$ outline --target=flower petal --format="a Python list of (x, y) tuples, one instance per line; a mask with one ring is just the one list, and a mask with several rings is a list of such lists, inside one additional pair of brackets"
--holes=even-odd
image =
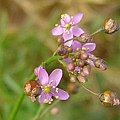
[(52, 95), (51, 94), (47, 94), (43, 92), (42, 92), (38, 99), (39, 103), (46, 103), (50, 102)]
[(71, 60), (69, 56), (68, 58), (64, 59), (63, 59), (65, 63), (66, 61), (67, 65), (70, 61)]
[(54, 90), (53, 95), (54, 97), (60, 100), (67, 100), (69, 98), (69, 94), (65, 91), (59, 88), (58, 87), (58, 92), (55, 92)]
[(64, 45), (68, 46), (69, 48), (72, 44), (73, 40), (66, 42)]
[(38, 98), (39, 103), (43, 103), (45, 98), (45, 93), (43, 91), (40, 96)]
[(69, 33), (69, 34), (65, 32), (64, 31), (63, 36), (64, 40), (72, 39), (73, 38), (73, 34), (70, 30)]
[[(61, 15), (61, 24), (64, 23), (69, 23), (71, 19), (71, 18), (68, 14), (65, 14)], [(64, 22), (63, 23), (63, 21), (64, 21)]]
[(77, 48), (81, 49), (82, 47), (81, 43), (77, 41), (73, 41), (72, 46), (73, 50), (77, 50), (75, 49)]
[(82, 48), (86, 48), (86, 52), (90, 52), (94, 50), (96, 48), (96, 44), (94, 43), (87, 43), (83, 45)]
[(53, 86), (57, 86), (59, 83), (62, 77), (62, 70), (60, 69), (56, 69), (53, 71), (52, 72), (49, 77), (49, 84), (51, 84)]
[(71, 27), (71, 29), (73, 33), (73, 35), (78, 37), (79, 36), (85, 32), (80, 28), (76, 26), (72, 26), (74, 27)]
[(51, 32), (52, 32), (52, 35), (57, 36), (57, 35), (61, 35), (63, 32), (63, 28), (59, 26), (57, 26), (53, 28)]
[(83, 14), (81, 13), (79, 13), (75, 15), (71, 21), (75, 24), (79, 23), (83, 16)]
[(48, 74), (45, 69), (42, 68), (44, 67), (41, 67), (37, 70), (39, 70), (38, 73), (38, 80), (40, 83), (40, 84), (44, 86), (44, 85), (48, 84), (48, 78), (49, 80), (48, 75)]

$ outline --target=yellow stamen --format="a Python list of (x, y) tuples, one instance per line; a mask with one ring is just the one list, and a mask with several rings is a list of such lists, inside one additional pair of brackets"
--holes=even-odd
[(55, 96), (56, 99), (60, 98), (58, 97), (60, 96)]

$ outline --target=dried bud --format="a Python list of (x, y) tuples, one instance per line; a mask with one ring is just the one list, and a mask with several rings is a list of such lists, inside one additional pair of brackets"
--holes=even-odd
[(67, 87), (69, 93), (77, 93), (79, 88), (79, 86), (77, 84), (73, 83), (69, 83)]
[(84, 43), (89, 42), (90, 42), (94, 39), (89, 35), (90, 34), (85, 33), (81, 34), (78, 38), (79, 41)]
[(64, 43), (64, 41), (63, 37), (59, 37), (57, 40), (58, 44), (60, 45)]
[(71, 62), (71, 63), (68, 64), (67, 67), (69, 71), (73, 71), (75, 68), (75, 64)]
[(115, 20), (110, 19), (112, 18), (107, 18), (106, 20), (105, 18), (104, 24), (104, 28), (103, 26), (105, 33), (110, 34), (111, 34), (119, 30), (120, 28), (119, 23)]
[(106, 91), (103, 93), (99, 95), (99, 98), (103, 106), (108, 107), (116, 105), (120, 105), (120, 102), (116, 95), (116, 93), (109, 90), (107, 91)]
[(83, 83), (87, 82), (87, 80), (86, 76), (82, 76), (80, 73), (77, 77), (78, 81)]
[(101, 59), (97, 59), (94, 61), (95, 67), (99, 68), (103, 70), (106, 70), (107, 68), (103, 60)]

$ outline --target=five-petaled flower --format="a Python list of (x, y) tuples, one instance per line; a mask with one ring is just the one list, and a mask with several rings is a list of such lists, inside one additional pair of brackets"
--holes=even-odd
[(39, 103), (49, 103), (49, 104), (53, 101), (52, 97), (55, 97), (56, 99), (63, 100), (67, 100), (69, 98), (69, 94), (65, 91), (57, 87), (62, 77), (62, 70), (60, 69), (56, 69), (53, 71), (52, 72), (48, 77), (48, 75), (47, 71), (41, 66), (39, 67), (34, 71), (38, 71), (35, 73), (38, 77), (38, 81), (41, 86), (42, 90), (42, 92), (40, 94), (38, 99)]
[[(80, 28), (77, 26), (75, 25), (79, 23), (83, 16), (83, 14), (81, 13), (79, 13), (74, 16), (71, 16), (71, 17), (67, 14), (65, 14), (61, 15), (61, 19), (60, 23), (62, 23), (60, 25), (56, 24), (54, 28), (52, 30), (52, 35), (56, 36), (61, 35), (63, 36), (61, 37), (63, 37), (65, 41), (69, 39), (72, 39), (75, 35), (77, 37), (81, 35), (81, 34), (85, 32)], [(72, 44), (72, 40), (68, 42), (65, 44), (69, 46)]]

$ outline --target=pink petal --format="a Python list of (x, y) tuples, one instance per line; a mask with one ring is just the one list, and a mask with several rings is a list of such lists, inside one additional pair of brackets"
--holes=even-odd
[(39, 103), (43, 103), (45, 98), (45, 93), (43, 91), (40, 96), (38, 98)]
[(73, 40), (67, 42), (63, 45), (69, 46), (69, 48), (72, 44)]
[(48, 75), (48, 74), (44, 68), (43, 70), (42, 66), (39, 70), (38, 75), (38, 80), (40, 83), (40, 84), (44, 86), (44, 85), (48, 84), (48, 78), (49, 80)]
[[(71, 17), (67, 14), (62, 15), (65, 17), (61, 18), (61, 25), (63, 25), (65, 23), (69, 23), (71, 19)], [(63, 21), (64, 21), (64, 22), (63, 23)]]
[(85, 32), (80, 28), (76, 26), (72, 26), (74, 27), (71, 27), (71, 29), (73, 33), (73, 35), (78, 37), (79, 36)]
[(96, 48), (96, 44), (94, 43), (87, 43), (82, 46), (82, 47), (86, 48), (86, 52), (90, 52), (94, 50)]
[(83, 14), (81, 13), (79, 13), (75, 15), (71, 21), (75, 24), (79, 23), (83, 16)]
[(73, 33), (71, 31), (69, 34), (65, 32), (64, 31), (63, 36), (64, 40), (68, 40), (73, 38)]
[(73, 50), (77, 50), (75, 49), (77, 48), (81, 49), (82, 47), (81, 43), (77, 41), (73, 41), (72, 46)]
[(58, 96), (58, 99), (61, 100), (67, 100), (69, 98), (69, 94), (65, 91), (61, 89), (58, 88), (58, 93), (56, 92), (55, 91), (53, 95), (54, 97)]
[(57, 36), (57, 35), (61, 35), (63, 32), (63, 28), (59, 26), (55, 27), (52, 29), (52, 35)]
[(69, 56), (68, 58), (64, 59), (63, 59), (65, 63), (66, 61), (67, 65), (70, 61), (71, 60)]
[(56, 69), (53, 71), (52, 72), (49, 77), (49, 84), (51, 84), (53, 86), (57, 86), (59, 83), (62, 77), (62, 70), (60, 69)]

